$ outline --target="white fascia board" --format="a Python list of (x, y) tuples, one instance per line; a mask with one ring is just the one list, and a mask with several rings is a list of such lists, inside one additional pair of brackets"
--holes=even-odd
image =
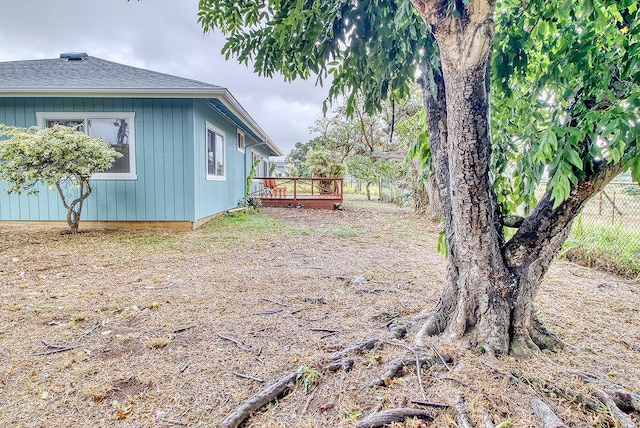
[(181, 88), (177, 89), (137, 88), (47, 88), (0, 88), (0, 97), (52, 97), (75, 96), (80, 97), (139, 98), (207, 98), (218, 97), (222, 95), (227, 91), (225, 88), (215, 89), (185, 89)]

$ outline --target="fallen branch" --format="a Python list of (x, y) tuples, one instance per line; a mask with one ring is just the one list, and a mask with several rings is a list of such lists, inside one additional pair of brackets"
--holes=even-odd
[(189, 426), (189, 424), (185, 422), (169, 419), (167, 419), (159, 418), (160, 421), (173, 425), (185, 426)]
[(258, 378), (248, 375), (233, 371), (231, 371), (229, 372), (241, 378), (253, 380), (258, 382), (262, 383), (265, 381), (262, 379)]
[(495, 426), (492, 418), (490, 414), (488, 413), (486, 413), (484, 418), (484, 422), (485, 428), (495, 428)]
[(458, 424), (460, 428), (473, 428), (468, 415), (463, 395), (458, 395), (455, 400), (455, 407), (458, 414)]
[(307, 316), (306, 312), (304, 313), (305, 319), (305, 321), (310, 322), (320, 321), (325, 319), (329, 318), (329, 314), (327, 313), (326, 313), (322, 316), (318, 318), (314, 318), (312, 319)]
[(599, 400), (608, 407), (612, 415), (617, 419), (620, 424), (622, 428), (637, 428), (637, 426), (624, 412), (620, 410), (611, 398), (604, 391), (597, 388), (593, 388), (594, 393)]
[(230, 412), (221, 422), (220, 428), (236, 428), (253, 413), (285, 393), (295, 381), (299, 373), (299, 369), (297, 369), (284, 376), (277, 381), (252, 396), (243, 403)]
[(349, 353), (356, 351), (362, 352), (373, 349), (380, 341), (379, 339), (375, 338), (371, 338), (352, 346), (346, 348), (341, 351), (335, 352), (329, 355), (329, 359), (334, 361), (341, 359)]
[(414, 404), (428, 407), (441, 408), (450, 408), (451, 406), (447, 404), (434, 403), (422, 401), (410, 401), (410, 403)]
[(385, 426), (393, 423), (402, 422), (410, 418), (417, 418), (425, 420), (432, 420), (433, 418), (430, 412), (421, 409), (405, 408), (397, 408), (375, 413), (370, 415), (356, 424), (356, 428), (376, 428)]
[(230, 341), (235, 344), (241, 349), (246, 351), (250, 351), (250, 348), (247, 347), (240, 342), (232, 338), (226, 337), (219, 334), (217, 334), (218, 337), (224, 340)]
[(325, 297), (306, 297), (302, 299), (305, 302), (313, 303), (318, 304), (327, 304), (329, 303), (329, 299)]
[(69, 347), (68, 345), (57, 345), (48, 343), (46, 340), (42, 339), (41, 338), (41, 342), (46, 346), (49, 348), (58, 349), (65, 349)]
[(78, 346), (58, 347), (49, 351), (35, 353), (27, 354), (29, 356), (41, 356), (46, 355), (63, 352), (71, 350), (79, 347), (79, 344)]
[(47, 347), (52, 349), (49, 351), (34, 353), (28, 354), (28, 356), (40, 356), (52, 354), (62, 352), (68, 351), (79, 347), (79, 345), (74, 346), (64, 345), (60, 345), (52, 344), (41, 338), (41, 342)]
[(356, 290), (356, 293), (367, 293), (372, 294), (388, 292), (389, 293), (395, 293), (399, 292), (397, 290), (389, 289), (378, 288), (372, 289), (367, 288), (364, 288)]
[(100, 325), (96, 325), (78, 337), (76, 340), (79, 341), (84, 337), (89, 335), (95, 331), (99, 328), (100, 328)]
[[(435, 346), (430, 344), (429, 346), (447, 369), (448, 371), (452, 371), (451, 366), (450, 368), (445, 359), (439, 352)], [(447, 362), (451, 362), (451, 358), (446, 358), (450, 361)]]
[(287, 307), (287, 305), (279, 301), (266, 298), (262, 298), (263, 302), (264, 301), (270, 302), (284, 307)]
[(567, 428), (567, 426), (559, 419), (548, 405), (543, 401), (538, 399), (534, 399), (531, 404), (533, 409), (534, 414), (543, 422), (542, 428)]
[(193, 328), (197, 326), (194, 325), (188, 325), (190, 326), (180, 327), (179, 328), (172, 330), (171, 334), (172, 333), (173, 334), (183, 332), (185, 331)]
[(253, 315), (270, 315), (279, 313), (284, 311), (281, 308), (280, 310), (275, 310), (261, 312), (251, 314)]
[(309, 331), (321, 332), (330, 333), (338, 333), (341, 331), (339, 330), (332, 329), (318, 328), (308, 328)]

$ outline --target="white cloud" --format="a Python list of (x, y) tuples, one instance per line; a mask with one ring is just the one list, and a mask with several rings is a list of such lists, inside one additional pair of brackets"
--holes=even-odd
[(226, 62), (220, 52), (224, 41), (219, 34), (204, 34), (197, 20), (197, 0), (70, 0), (24, 0), (7, 2), (0, 16), (0, 61), (53, 58), (64, 52), (86, 52), (90, 55), (125, 64), (207, 82), (228, 88), (258, 123), (282, 149), (286, 153), (299, 141), (306, 141), (311, 138), (308, 129), (322, 113), (322, 103), (329, 89), (314, 87), (314, 81), (286, 83), (280, 78), (268, 79), (255, 75), (250, 68), (232, 59)]

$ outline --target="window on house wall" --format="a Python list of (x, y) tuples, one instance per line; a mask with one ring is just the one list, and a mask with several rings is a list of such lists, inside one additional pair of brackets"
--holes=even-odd
[(245, 133), (239, 130), (238, 129), (237, 136), (237, 150), (243, 152), (244, 154), (245, 150)]
[(224, 148), (225, 134), (220, 130), (207, 122), (207, 133), (206, 142), (207, 148), (207, 179), (216, 180), (221, 180), (225, 178), (225, 152)]
[(261, 167), (262, 162), (261, 159), (260, 155), (256, 152), (252, 150), (251, 153), (252, 156), (251, 165), (254, 165), (256, 161), (260, 162), (256, 166), (256, 176), (261, 177), (266, 177), (262, 168)]
[(131, 112), (105, 113), (90, 113), (84, 112), (78, 113), (56, 112), (38, 112), (37, 115), (39, 127), (51, 127), (55, 125), (60, 125), (76, 127), (80, 131), (92, 136), (103, 137), (106, 143), (110, 145), (123, 156), (117, 159), (110, 168), (100, 173), (94, 174), (93, 179), (136, 179), (135, 162), (135, 148), (134, 121), (135, 113)]

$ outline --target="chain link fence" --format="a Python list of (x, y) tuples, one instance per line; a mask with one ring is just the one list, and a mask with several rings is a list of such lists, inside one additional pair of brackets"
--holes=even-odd
[(590, 200), (583, 209), (581, 221), (585, 224), (611, 226), (615, 226), (633, 231), (640, 232), (640, 184), (632, 182), (613, 182), (608, 184), (606, 188)]
[[(589, 200), (576, 222), (583, 226), (587, 225), (598, 226), (615, 227), (630, 231), (630, 240), (640, 236), (640, 186), (637, 182), (625, 181), (617, 181), (608, 183), (607, 187)], [(412, 194), (405, 182), (397, 180), (383, 179), (370, 185), (370, 191), (373, 198), (404, 205), (411, 205)], [(364, 193), (364, 186), (355, 179), (347, 180), (347, 185), (351, 185), (352, 193)], [(544, 186), (540, 186), (540, 197)]]

